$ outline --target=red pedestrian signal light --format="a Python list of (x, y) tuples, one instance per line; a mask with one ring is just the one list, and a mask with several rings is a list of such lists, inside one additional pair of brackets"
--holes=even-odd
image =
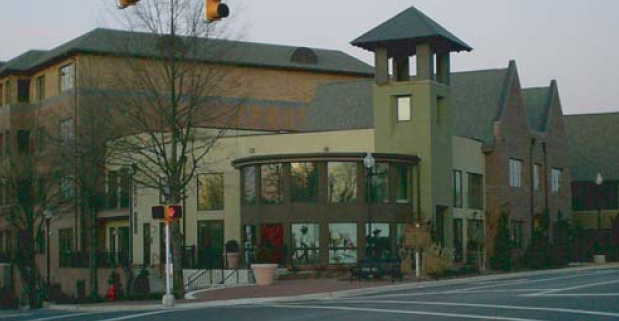
[(225, 4), (220, 2), (222, 0), (205, 0), (205, 21), (210, 23), (211, 22), (218, 21), (229, 16), (230, 12), (229, 7)]
[(176, 205), (171, 205), (167, 206), (167, 217), (169, 220), (173, 220), (182, 218), (182, 206)]
[(118, 8), (120, 9), (124, 9), (130, 6), (136, 5), (140, 0), (118, 0)]

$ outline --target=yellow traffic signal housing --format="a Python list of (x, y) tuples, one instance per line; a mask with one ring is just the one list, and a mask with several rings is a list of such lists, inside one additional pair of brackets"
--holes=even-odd
[(220, 2), (222, 0), (206, 0), (205, 11), (205, 21), (210, 23), (211, 22), (218, 21), (229, 16), (230, 12), (229, 7), (225, 4)]
[(118, 8), (123, 9), (124, 9), (130, 6), (136, 5), (140, 0), (118, 0)]

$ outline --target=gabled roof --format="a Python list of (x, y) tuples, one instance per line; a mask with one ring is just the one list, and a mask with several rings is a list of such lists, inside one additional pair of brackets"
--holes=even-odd
[(600, 172), (606, 181), (619, 181), (619, 145), (616, 140), (619, 138), (619, 113), (603, 113), (601, 114), (567, 115), (564, 118), (570, 147), (571, 163), (571, 172), (573, 181), (589, 182), (593, 182), (598, 172)]
[[(250, 66), (347, 74), (365, 76), (373, 76), (373, 68), (367, 64), (347, 54), (340, 51), (307, 48), (315, 53), (317, 59), (316, 63), (310, 63), (294, 62), (291, 58), (297, 47), (204, 38), (198, 38), (195, 43), (186, 53), (185, 58), (190, 61), (211, 62), (225, 64)], [(43, 54), (39, 53), (35, 59), (29, 59), (27, 64), (23, 64), (29, 69), (41, 68), (76, 53), (142, 57), (147, 58), (163, 58), (161, 51), (161, 36), (149, 33), (124, 31), (107, 29), (94, 29), (94, 30), (49, 51)], [(190, 38), (182, 38), (187, 44)]]
[(0, 67), (0, 75), (12, 72), (26, 72), (32, 65), (34, 63), (44, 55), (45, 55), (46, 51), (40, 50), (30, 50), (8, 61), (1, 66)]
[(551, 93), (552, 95), (551, 87), (540, 87), (536, 88), (523, 88), (523, 95), (525, 100), (530, 128), (535, 131), (543, 133), (547, 131), (547, 126), (551, 105)]
[(406, 43), (410, 47), (407, 53), (409, 56), (414, 54), (414, 49), (417, 43), (426, 42), (430, 42), (437, 51), (472, 51), (471, 47), (413, 6), (404, 11), (352, 41), (353, 45), (373, 52), (378, 47), (388, 47), (388, 44), (402, 44)]

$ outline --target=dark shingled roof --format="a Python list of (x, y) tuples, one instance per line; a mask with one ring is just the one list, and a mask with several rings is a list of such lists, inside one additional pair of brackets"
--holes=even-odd
[(527, 88), (523, 89), (523, 93), (526, 104), (529, 123), (530, 128), (539, 132), (546, 132), (546, 128), (550, 111), (551, 95), (551, 87), (541, 87), (539, 88)]
[[(372, 76), (373, 68), (369, 65), (347, 54), (340, 51), (317, 49), (311, 49), (316, 55), (318, 59), (316, 64), (293, 62), (291, 58), (297, 47), (245, 42), (199, 38), (195, 46), (186, 55), (188, 60), (238, 65), (313, 71), (318, 72), (328, 72), (367, 76)], [(160, 36), (149, 33), (134, 32), (106, 29), (96, 29), (49, 51), (39, 55), (35, 61), (28, 60), (27, 68), (39, 68), (52, 63), (74, 53), (84, 53), (114, 55), (124, 56), (129, 54), (136, 57), (161, 58), (161, 53), (157, 48), (161, 45)]]
[[(454, 130), (454, 135), (474, 139), (485, 142), (490, 142), (493, 138), (493, 123), (498, 113), (502, 99), (504, 85), (509, 69), (479, 71), (463, 72), (452, 74), (452, 91), (453, 103), (452, 107)], [(373, 80), (361, 81), (341, 82), (324, 84), (318, 87), (313, 101), (310, 107), (304, 125), (299, 129), (307, 131), (320, 131), (354, 129), (373, 128)]]
[(30, 50), (10, 60), (5, 63), (0, 68), (0, 75), (4, 75), (5, 73), (16, 72), (24, 72), (28, 70), (32, 65), (35, 62), (46, 53), (46, 51), (38, 50)]
[(414, 53), (416, 43), (425, 42), (430, 42), (437, 51), (472, 51), (471, 47), (430, 18), (414, 7), (411, 7), (401, 13), (378, 26), (352, 41), (353, 45), (373, 52), (378, 47), (400, 43), (409, 46), (407, 54), (410, 56)]
[(570, 146), (571, 162), (571, 172), (573, 181), (586, 181), (593, 182), (598, 172), (600, 172), (606, 181), (615, 181), (619, 180), (619, 145), (617, 141), (619, 137), (619, 113), (605, 113), (603, 114), (567, 115), (564, 118)]

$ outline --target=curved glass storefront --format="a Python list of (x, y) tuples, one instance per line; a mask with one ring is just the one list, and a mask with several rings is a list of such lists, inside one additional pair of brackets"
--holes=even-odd
[(242, 242), (245, 252), (244, 257), (246, 262), (253, 262), (259, 249), (268, 248), (281, 264), (305, 267), (347, 264), (353, 264), (364, 258), (390, 258), (395, 256), (399, 240), (403, 236), (404, 224), (413, 220), (418, 202), (417, 166), (419, 159), (413, 155), (386, 154), (374, 153), (375, 164), (370, 172), (363, 164), (364, 153), (321, 153), (314, 154), (274, 155), (250, 157), (237, 160), (232, 163), (241, 173), (241, 205)]

